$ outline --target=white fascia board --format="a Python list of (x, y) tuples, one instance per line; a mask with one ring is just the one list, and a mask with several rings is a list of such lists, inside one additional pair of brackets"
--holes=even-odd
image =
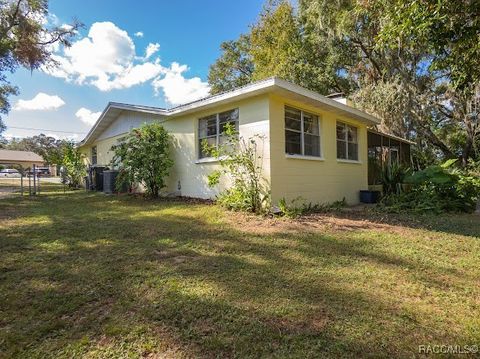
[(375, 117), (366, 113), (355, 108), (339, 102), (295, 84), (289, 82), (279, 78), (274, 78), (275, 85), (281, 88), (311, 99), (336, 110), (345, 113), (352, 115), (355, 118), (370, 125), (375, 125), (381, 123), (381, 121)]
[(95, 123), (85, 137), (78, 145), (81, 146), (87, 144), (96, 130), (103, 121), (109, 112), (114, 109), (152, 114), (165, 115), (167, 114), (167, 110), (153, 107), (136, 105), (125, 104), (123, 103), (109, 102)]
[(253, 83), (234, 90), (207, 97), (190, 103), (172, 108), (168, 110), (168, 116), (182, 115), (191, 111), (211, 105), (217, 105), (226, 102), (237, 101), (243, 98), (250, 97), (268, 92), (269, 89), (274, 87), (275, 83), (275, 78), (270, 78), (268, 79)]

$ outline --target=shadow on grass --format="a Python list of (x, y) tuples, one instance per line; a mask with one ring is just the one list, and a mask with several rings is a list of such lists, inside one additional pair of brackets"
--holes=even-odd
[(346, 218), (356, 220), (366, 220), (374, 223), (408, 227), (414, 229), (421, 229), (438, 232), (480, 238), (480, 215), (476, 214), (456, 213), (445, 213), (441, 214), (429, 213), (417, 213), (419, 214), (409, 213), (399, 214), (384, 212), (383, 213), (378, 210), (364, 210), (360, 211), (346, 211), (334, 213), (341, 218)]
[[(478, 294), (474, 273), (458, 271), (441, 262), (427, 262), (428, 252), (410, 256), (401, 245), (391, 251), (355, 233), (333, 234), (281, 234), (263, 235), (238, 232), (222, 220), (223, 213), (215, 206), (168, 203), (93, 194), (78, 193), (73, 195), (57, 194), (32, 200), (12, 199), (0, 205), (0, 210), (12, 209), (12, 216), (0, 223), (0, 351), (7, 356), (73, 356), (87, 353), (99, 356), (146, 356), (161, 352), (176, 356), (228, 357), (232, 356), (329, 357), (382, 355), (396, 357), (414, 354), (420, 344), (428, 344), (434, 341), (472, 344), (467, 340), (480, 339), (479, 333), (458, 325), (457, 320), (472, 314), (469, 305), (457, 297), (464, 289)], [(444, 314), (435, 312), (445, 304), (449, 308)], [(457, 318), (449, 318), (453, 311)]]

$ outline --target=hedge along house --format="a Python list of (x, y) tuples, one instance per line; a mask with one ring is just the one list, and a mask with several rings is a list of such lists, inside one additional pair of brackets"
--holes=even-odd
[(225, 178), (219, 187), (209, 188), (207, 176), (219, 167), (218, 161), (202, 152), (202, 142), (206, 140), (215, 146), (223, 140), (222, 130), (227, 122), (234, 125), (243, 139), (260, 134), (264, 139), (259, 145), (262, 161), (263, 174), (271, 190), (272, 204), (276, 204), (282, 197), (289, 200), (301, 197), (311, 203), (326, 203), (345, 198), (351, 204), (359, 202), (359, 191), (368, 189), (368, 158), (367, 127), (379, 124), (379, 119), (339, 102), (278, 78), (271, 78), (233, 90), (169, 109), (113, 103), (109, 103), (80, 146), (89, 165), (109, 165), (113, 155), (112, 146), (118, 143), (133, 128), (155, 121), (160, 122), (173, 136), (172, 153), (174, 164), (164, 190), (168, 193), (199, 198), (213, 198), (230, 183)]

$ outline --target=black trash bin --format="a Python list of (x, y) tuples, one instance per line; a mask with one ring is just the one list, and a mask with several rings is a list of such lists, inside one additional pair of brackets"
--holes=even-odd
[(89, 184), (88, 188), (91, 190), (99, 191), (103, 191), (103, 172), (104, 170), (108, 170), (108, 167), (102, 166), (91, 166), (89, 169)]

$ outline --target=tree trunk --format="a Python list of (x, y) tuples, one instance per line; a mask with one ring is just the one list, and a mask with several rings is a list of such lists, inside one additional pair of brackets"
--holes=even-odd
[(473, 148), (473, 143), (471, 138), (467, 138), (466, 140), (466, 144), (464, 146), (461, 157), (462, 165), (462, 167), (466, 167), (468, 163), (468, 159), (471, 157), (471, 153)]

